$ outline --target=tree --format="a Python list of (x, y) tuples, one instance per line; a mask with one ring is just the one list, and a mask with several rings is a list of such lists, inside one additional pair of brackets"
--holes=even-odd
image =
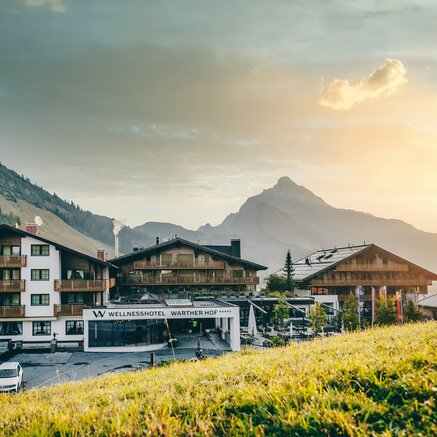
[(277, 330), (279, 330), (283, 329), (285, 324), (285, 320), (289, 318), (289, 308), (286, 302), (285, 297), (281, 296), (279, 298), (278, 296), (277, 304), (273, 305), (274, 324)]
[(416, 306), (412, 300), (408, 300), (406, 304), (403, 309), (403, 317), (405, 322), (414, 322), (419, 321), (423, 319), (423, 315), (421, 310)]
[(386, 298), (383, 296), (379, 296), (376, 302), (376, 322), (381, 325), (386, 325), (395, 324), (397, 320), (397, 316), (396, 301), (394, 297), (390, 297)]
[(325, 311), (318, 301), (311, 308), (309, 314), (310, 321), (313, 332), (315, 336), (319, 335), (327, 324), (327, 316)]
[(358, 300), (355, 295), (351, 293), (347, 298), (344, 303), (342, 316), (344, 329), (349, 330), (355, 330), (359, 327), (358, 306)]
[(285, 277), (286, 283), (286, 290), (289, 291), (293, 291), (295, 288), (295, 282), (293, 278), (294, 276), (294, 270), (291, 255), (290, 250), (288, 250), (286, 256), (282, 275), (284, 279)]
[(267, 286), (268, 290), (273, 291), (278, 291), (283, 292), (287, 290), (287, 283), (285, 278), (279, 275), (273, 274), (271, 275), (270, 275), (267, 281)]

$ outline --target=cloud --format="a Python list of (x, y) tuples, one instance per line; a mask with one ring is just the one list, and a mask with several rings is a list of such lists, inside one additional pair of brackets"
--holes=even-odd
[(47, 6), (54, 12), (61, 13), (65, 13), (66, 9), (66, 7), (62, 1), (63, 0), (24, 0), (24, 2), (27, 6), (34, 7)]
[(406, 68), (400, 60), (389, 58), (380, 66), (369, 75), (362, 78), (360, 82), (352, 86), (348, 80), (336, 79), (326, 86), (322, 81), (319, 104), (330, 108), (336, 110), (342, 109), (346, 110), (350, 109), (355, 105), (370, 99), (392, 95), (407, 81), (406, 76)]

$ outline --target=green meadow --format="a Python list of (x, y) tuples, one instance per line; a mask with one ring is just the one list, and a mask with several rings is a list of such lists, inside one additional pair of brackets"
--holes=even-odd
[(119, 375), (112, 375), (25, 392), (18, 395), (0, 394), (0, 429), (4, 435), (55, 436), (110, 435), (115, 436), (146, 435), (332, 435), (362, 436), (375, 435), (413, 435), (426, 436), (437, 435), (436, 395), (437, 391), (437, 321), (395, 327), (377, 328), (269, 350), (249, 350), (195, 363), (174, 363), (169, 366)]

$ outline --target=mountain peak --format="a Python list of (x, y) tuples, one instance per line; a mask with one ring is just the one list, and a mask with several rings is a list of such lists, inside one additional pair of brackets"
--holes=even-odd
[(296, 186), (297, 184), (287, 176), (284, 176), (279, 178), (275, 186)]
[(308, 204), (314, 204), (327, 206), (327, 204), (319, 197), (303, 186), (299, 185), (287, 176), (282, 176), (273, 187), (264, 190), (259, 196), (254, 196), (262, 199), (268, 203), (270, 203), (274, 200), (282, 202), (298, 202)]

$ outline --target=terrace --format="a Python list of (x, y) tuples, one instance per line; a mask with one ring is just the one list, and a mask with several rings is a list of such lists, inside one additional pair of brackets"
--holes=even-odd
[(5, 306), (0, 306), (0, 318), (11, 318), (24, 317), (25, 315), (25, 306), (23, 305), (9, 305)]
[(17, 268), (26, 267), (27, 263), (27, 256), (25, 255), (19, 256), (21, 255), (2, 255), (4, 256), (0, 256), (0, 268)]
[(25, 280), (0, 280), (0, 292), (24, 292), (25, 290)]
[(55, 291), (62, 292), (102, 292), (107, 290), (115, 285), (115, 279), (111, 278), (112, 279), (93, 279), (95, 280), (68, 279), (54, 280), (54, 287)]

